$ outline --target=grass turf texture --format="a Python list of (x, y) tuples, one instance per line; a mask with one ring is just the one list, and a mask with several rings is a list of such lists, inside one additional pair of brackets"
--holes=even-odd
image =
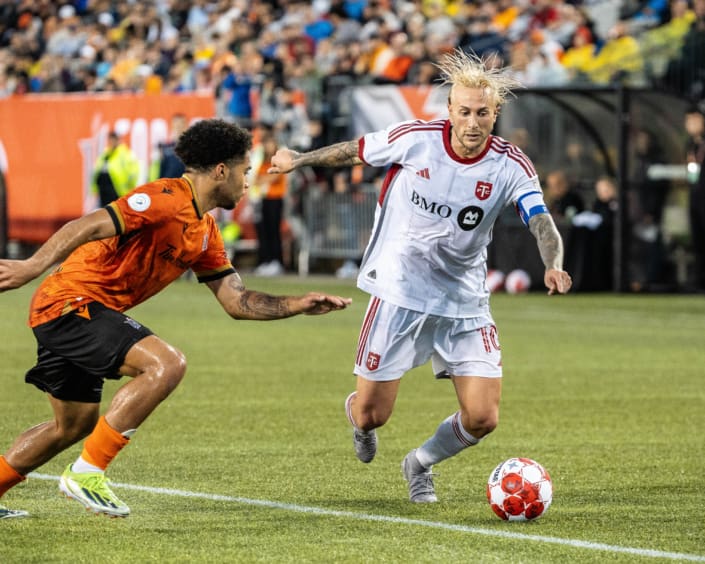
[[(493, 295), (492, 304), (502, 343), (505, 374), (500, 426), (484, 443), (435, 467), (440, 504), (410, 505), (398, 465), (406, 452), (428, 438), (439, 422), (457, 408), (450, 382), (434, 380), (428, 365), (405, 376), (392, 420), (379, 431), (380, 449), (374, 462), (365, 466), (355, 459), (342, 401), (354, 387), (351, 366), (367, 298), (349, 283), (324, 278), (263, 280), (245, 278), (248, 287), (276, 293), (301, 293), (312, 288), (355, 298), (349, 310), (319, 317), (301, 317), (275, 322), (230, 321), (204, 286), (181, 280), (130, 314), (188, 355), (189, 367), (183, 384), (148, 419), (108, 472), (114, 482), (300, 505), (328, 510), (458, 525), (511, 535), (505, 538), (399, 522), (380, 522), (344, 515), (321, 515), (212, 499), (187, 498), (115, 487), (134, 513), (124, 521), (90, 516), (75, 502), (60, 498), (56, 481), (31, 478), (2, 498), (6, 505), (31, 511), (31, 519), (0, 521), (0, 562), (315, 562), (655, 562), (659, 558), (579, 547), (576, 541), (705, 556), (704, 466), (705, 392), (703, 387), (705, 298), (678, 296), (546, 295)], [(51, 416), (48, 403), (34, 387), (23, 384), (23, 373), (33, 364), (35, 342), (25, 322), (32, 287), (1, 295), (0, 452), (20, 431)], [(483, 493), (488, 474), (500, 461), (513, 456), (528, 456), (545, 465), (554, 480), (554, 504), (541, 520), (523, 524), (501, 522), (491, 511)], [(77, 444), (37, 471), (56, 477), (81, 450)], [(570, 546), (512, 537), (526, 535), (566, 539)], [(107, 381), (103, 410), (119, 383)]]

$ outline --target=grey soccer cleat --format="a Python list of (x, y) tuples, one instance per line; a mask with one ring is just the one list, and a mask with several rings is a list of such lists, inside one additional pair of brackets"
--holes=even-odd
[(368, 463), (372, 461), (377, 451), (377, 436), (375, 430), (367, 432), (355, 428), (353, 432), (353, 443), (356, 456), (362, 463)]
[(431, 468), (427, 468), (421, 465), (416, 456), (416, 448), (406, 455), (401, 465), (402, 473), (405, 479), (408, 483), (410, 501), (417, 503), (432, 503), (438, 501), (436, 496), (433, 482)]

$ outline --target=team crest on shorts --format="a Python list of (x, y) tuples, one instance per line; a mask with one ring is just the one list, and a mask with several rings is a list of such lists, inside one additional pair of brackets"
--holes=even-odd
[(379, 366), (380, 362), (380, 355), (376, 353), (370, 352), (369, 351), (366, 362), (366, 366), (368, 370), (372, 371), (376, 370)]

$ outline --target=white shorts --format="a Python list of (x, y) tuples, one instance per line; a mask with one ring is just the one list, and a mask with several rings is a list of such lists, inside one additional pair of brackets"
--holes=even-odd
[(494, 378), (502, 377), (501, 350), (496, 327), (490, 314), (473, 318), (449, 318), (412, 311), (385, 302), (376, 297), (371, 297), (359, 337), (354, 374), (375, 381), (387, 381), (400, 379), (404, 373), (431, 360), (434, 373), (438, 378), (452, 376), (476, 376)]

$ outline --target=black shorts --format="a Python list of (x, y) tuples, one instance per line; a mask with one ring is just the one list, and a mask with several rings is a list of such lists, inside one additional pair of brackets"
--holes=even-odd
[(119, 369), (123, 365), (126, 354), (133, 345), (144, 338), (153, 334), (150, 330), (122, 313), (112, 310), (97, 302), (91, 302), (77, 310), (35, 327), (33, 331), (38, 343), (38, 358), (36, 366), (27, 372), (25, 381), (61, 400), (94, 403), (100, 403), (104, 378), (120, 379)]

